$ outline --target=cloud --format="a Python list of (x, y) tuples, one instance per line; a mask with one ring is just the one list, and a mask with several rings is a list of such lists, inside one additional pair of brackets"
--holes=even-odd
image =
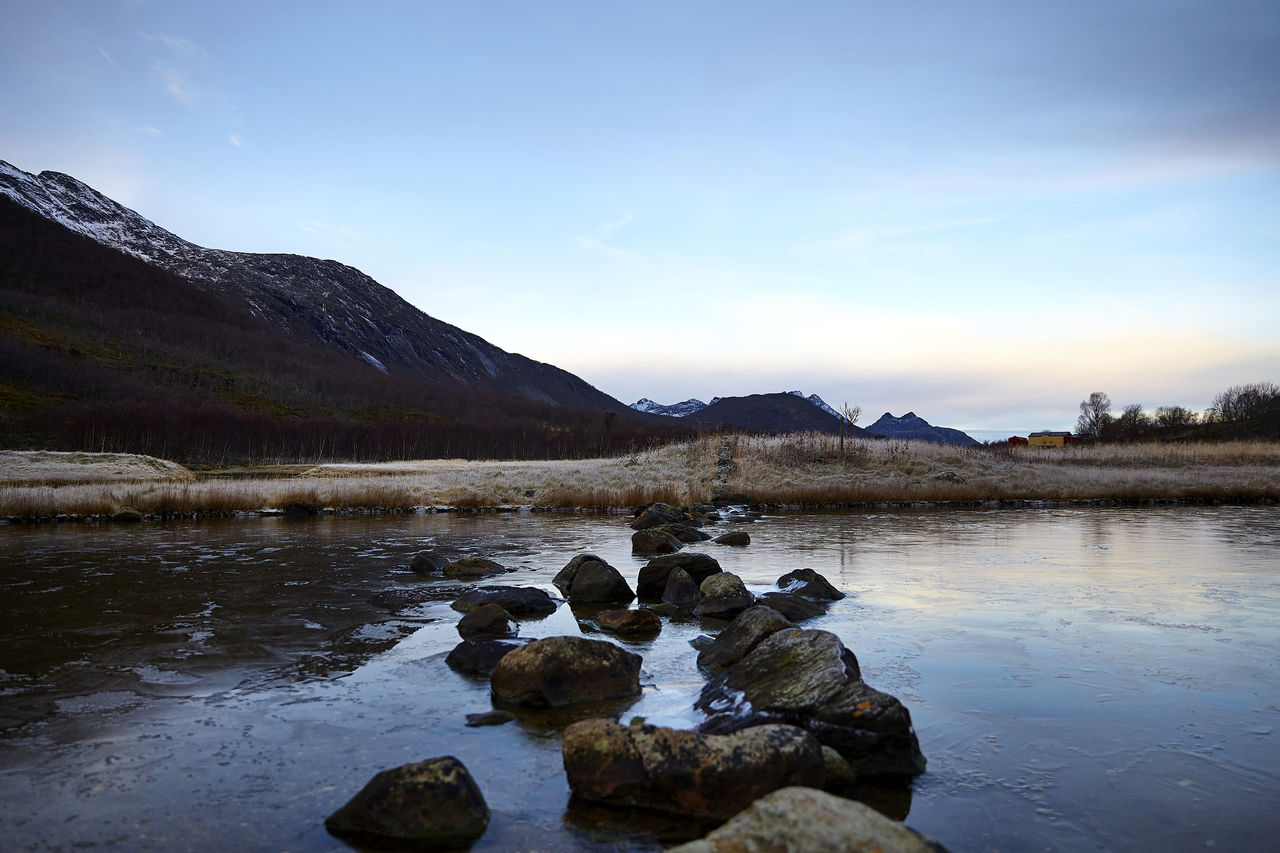
[(242, 139), (239, 135), (235, 134), (231, 134), (229, 137), (230, 142), (236, 147), (239, 148), (243, 147)]
[(585, 251), (609, 255), (627, 261), (633, 260), (633, 256), (628, 252), (608, 244), (614, 232), (632, 221), (634, 216), (630, 213), (626, 213), (618, 219), (604, 222), (598, 226), (594, 236), (578, 234), (570, 235)]
[(132, 128), (135, 132), (148, 136), (155, 137), (162, 135), (162, 131), (152, 126), (136, 126)]
[(99, 50), (100, 55), (108, 62), (114, 65), (117, 64), (113, 57), (103, 48), (100, 45)]
[(204, 95), (191, 79), (186, 71), (158, 61), (152, 64), (152, 73), (173, 98), (185, 105), (190, 106), (203, 99)]

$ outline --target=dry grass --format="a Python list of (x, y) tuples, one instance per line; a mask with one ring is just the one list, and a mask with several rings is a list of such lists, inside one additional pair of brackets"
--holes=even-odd
[[(1244, 442), (1192, 445), (1133, 445), (1047, 449), (1025, 448), (960, 448), (912, 442), (848, 440), (842, 454), (837, 439), (817, 433), (776, 437), (708, 437), (613, 459), (528, 462), (480, 462), (437, 460), (315, 466), (304, 471), (263, 469), (257, 478), (195, 481), (185, 469), (157, 460), (124, 467), (124, 459), (94, 459), (92, 454), (60, 454), (82, 457), (79, 477), (70, 459), (19, 459), (11, 453), (0, 454), (0, 517), (39, 518), (61, 514), (108, 515), (126, 506), (153, 515), (220, 514), (281, 508), (295, 501), (337, 509), (405, 510), (414, 507), (446, 506), (465, 509), (523, 505), (590, 510), (630, 507), (653, 500), (685, 505), (705, 500), (717, 489), (746, 493), (759, 502), (797, 506), (932, 502), (1035, 501), (1259, 500), (1280, 498), (1280, 442)], [(148, 479), (92, 481), (90, 472), (114, 471), (154, 471)], [(718, 468), (718, 456), (726, 440), (733, 451), (733, 466)]]

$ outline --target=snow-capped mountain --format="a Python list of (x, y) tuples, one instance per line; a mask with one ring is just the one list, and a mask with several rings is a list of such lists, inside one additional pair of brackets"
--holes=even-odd
[(33, 176), (0, 159), (0, 194), (64, 227), (178, 275), (234, 307), (248, 311), (282, 333), (359, 359), (383, 373), (414, 375), (431, 382), (480, 389), (510, 392), (547, 403), (597, 409), (620, 409), (622, 404), (568, 372), (503, 350), (472, 334), (429, 316), (360, 271), (336, 261), (286, 254), (259, 254), (204, 248), (181, 238), (68, 175), (47, 171)]
[(959, 430), (934, 426), (910, 411), (902, 417), (895, 417), (886, 411), (874, 424), (865, 428), (872, 434), (892, 438), (927, 441), (936, 443), (960, 445), (973, 445), (981, 443)]
[(841, 414), (825, 402), (821, 397), (816, 394), (805, 396), (802, 391), (794, 390), (787, 393), (795, 396), (800, 397), (836, 418), (842, 418)]
[[(695, 398), (678, 403), (667, 405), (660, 404), (647, 398), (643, 398), (631, 404), (630, 408), (642, 412), (673, 417), (684, 417), (702, 410), (709, 405)], [(719, 399), (715, 398), (713, 402)]]

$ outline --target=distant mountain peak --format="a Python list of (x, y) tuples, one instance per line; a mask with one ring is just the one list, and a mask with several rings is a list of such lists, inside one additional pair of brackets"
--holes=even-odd
[(960, 445), (971, 445), (980, 443), (961, 431), (944, 427), (935, 427), (913, 412), (908, 412), (899, 418), (886, 411), (877, 421), (866, 428), (870, 434), (892, 438), (926, 441), (936, 443)]

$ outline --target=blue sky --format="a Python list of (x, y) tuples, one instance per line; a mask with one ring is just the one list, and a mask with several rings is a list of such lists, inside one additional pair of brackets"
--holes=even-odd
[(373, 3), (0, 0), (0, 157), (28, 171), (67, 171), (189, 240), (212, 247), (328, 256), (360, 268), (425, 311), (503, 347), (566, 368), (627, 403), (643, 395), (661, 401), (795, 389), (863, 406), (865, 424), (886, 410), (976, 432), (1072, 427), (1080, 399), (1103, 389), (1117, 404), (1208, 406), (1214, 394), (1234, 384), (1280, 379), (1280, 3), (1266, 2), (937, 2)]

